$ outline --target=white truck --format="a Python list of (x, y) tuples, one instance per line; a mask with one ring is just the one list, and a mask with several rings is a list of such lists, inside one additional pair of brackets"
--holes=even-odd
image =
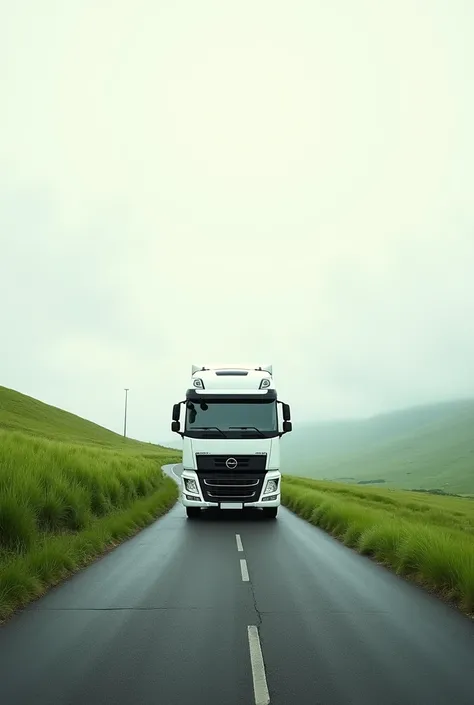
[(272, 366), (214, 365), (203, 366), (193, 365), (190, 386), (183, 401), (173, 406), (171, 430), (183, 438), (183, 466), (180, 497), (189, 518), (197, 518), (204, 508), (228, 508), (243, 509), (249, 507), (261, 509), (268, 518), (276, 518), (280, 501), (280, 438), (292, 430), (289, 405), (278, 400), (272, 374)]

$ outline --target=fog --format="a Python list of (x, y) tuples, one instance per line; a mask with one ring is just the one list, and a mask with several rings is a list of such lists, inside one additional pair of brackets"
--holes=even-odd
[(359, 417), (403, 406), (474, 395), (474, 197), (473, 3), (459, 0), (380, 2), (365, 0), (254, 2), (108, 0), (19, 1), (0, 8), (0, 294), (0, 384), (36, 397), (121, 432), (125, 386), (129, 388), (128, 434), (149, 442), (170, 439), (171, 404), (182, 399), (193, 364), (225, 359), (272, 362), (280, 397), (291, 404), (294, 420)]

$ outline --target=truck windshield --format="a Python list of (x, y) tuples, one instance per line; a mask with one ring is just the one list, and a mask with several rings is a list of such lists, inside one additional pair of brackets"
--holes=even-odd
[(208, 437), (212, 435), (229, 438), (244, 437), (269, 437), (276, 436), (278, 432), (277, 413), (276, 402), (251, 403), (213, 402), (209, 403), (204, 402), (188, 402), (186, 412), (186, 424), (185, 431), (193, 436), (203, 436)]

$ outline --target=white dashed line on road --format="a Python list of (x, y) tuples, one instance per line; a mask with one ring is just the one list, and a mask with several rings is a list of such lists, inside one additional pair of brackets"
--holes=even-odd
[(241, 538), (240, 534), (236, 534), (237, 551), (241, 552), (243, 551), (243, 547)]
[(251, 664), (255, 701), (255, 705), (268, 705), (270, 701), (269, 693), (266, 678), (265, 669), (258, 630), (258, 626), (248, 626), (248, 636)]
[(240, 562), (242, 578), (243, 581), (249, 581), (249, 575), (248, 570), (247, 563), (245, 559), (241, 559)]

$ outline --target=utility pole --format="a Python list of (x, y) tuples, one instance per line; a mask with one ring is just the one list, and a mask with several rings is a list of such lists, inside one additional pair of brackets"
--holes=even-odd
[(129, 388), (125, 388), (125, 400), (124, 419), (124, 438), (126, 437), (126, 433), (127, 415), (127, 408), (128, 394)]

